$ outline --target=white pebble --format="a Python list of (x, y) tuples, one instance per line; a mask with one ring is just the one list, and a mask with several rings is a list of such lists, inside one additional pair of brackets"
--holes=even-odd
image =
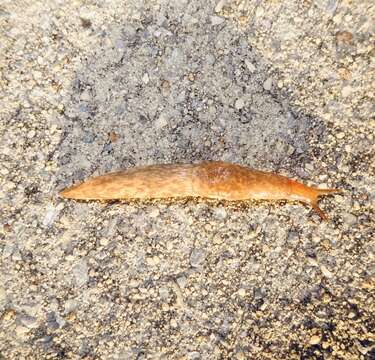
[(256, 68), (253, 63), (251, 63), (248, 59), (244, 59), (246, 60), (244, 61), (246, 66), (250, 73), (251, 71), (251, 73), (255, 72)]
[(178, 278), (177, 277), (176, 281), (179, 287), (181, 288), (185, 288), (187, 284), (187, 278), (184, 276), (182, 276)]
[(27, 136), (29, 139), (33, 138), (36, 134), (37, 133), (33, 130), (32, 130), (28, 132)]
[(203, 264), (203, 263), (205, 259), (205, 252), (201, 249), (195, 249), (191, 252), (190, 257), (190, 263), (192, 267), (197, 267)]
[(306, 163), (305, 165), (305, 169), (309, 171), (313, 171), (314, 169), (314, 168), (313, 164), (310, 163)]
[(211, 24), (215, 26), (216, 25), (218, 25), (222, 24), (225, 20), (224, 18), (217, 16), (211, 16)]
[(240, 288), (238, 291), (238, 295), (242, 297), (245, 297), (246, 295), (246, 290), (244, 288)]
[(148, 84), (149, 82), (149, 75), (146, 73), (145, 73), (142, 78), (143, 83)]
[(236, 109), (240, 110), (241, 109), (245, 106), (245, 103), (243, 99), (241, 98), (239, 99), (237, 99), (235, 103), (235, 105)]
[(322, 264), (320, 268), (323, 275), (328, 278), (332, 278), (333, 276), (333, 274), (323, 265)]
[(110, 241), (106, 238), (101, 238), (100, 241), (99, 240), (101, 246), (107, 246), (109, 242)]
[(30, 330), (30, 329), (24, 326), (18, 325), (17, 327), (16, 325), (15, 332), (17, 337), (22, 337), (26, 335)]
[(33, 329), (38, 327), (38, 322), (37, 318), (36, 318), (32, 316), (24, 315), (26, 316), (22, 316), (20, 320), (23, 325), (30, 329)]
[(262, 17), (264, 14), (264, 9), (262, 7), (258, 6), (256, 10), (255, 15), (257, 17)]
[(89, 278), (88, 271), (88, 267), (87, 263), (85, 259), (81, 259), (73, 268), (73, 273), (75, 280), (77, 286), (80, 287), (84, 285), (88, 282)]
[(158, 208), (153, 208), (150, 213), (149, 216), (152, 218), (157, 218), (160, 214), (160, 212)]
[(164, 127), (168, 124), (168, 120), (166, 115), (162, 113), (156, 121), (156, 128), (160, 129)]
[(91, 97), (90, 93), (88, 92), (90, 91), (85, 90), (87, 91), (85, 91), (81, 94), (80, 99), (82, 101), (90, 101)]
[(341, 92), (343, 97), (345, 97), (349, 96), (352, 92), (353, 90), (351, 86), (345, 86), (342, 90)]
[(42, 222), (42, 224), (44, 227), (48, 227), (52, 225), (55, 220), (64, 206), (63, 203), (61, 203), (56, 207), (50, 204), (47, 208), (47, 211), (44, 218)]
[(273, 80), (271, 77), (269, 78), (264, 82), (263, 87), (265, 90), (270, 91), (272, 87)]

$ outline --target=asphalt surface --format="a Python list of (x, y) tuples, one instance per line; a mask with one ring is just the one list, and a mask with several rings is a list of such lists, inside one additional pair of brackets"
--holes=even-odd
[[(375, 7), (371, 1), (207, 1), (18, 1), (0, 2), (0, 359), (375, 359), (374, 312), (374, 46)], [(323, 199), (320, 204), (330, 218), (325, 223), (310, 209), (298, 203), (247, 202), (238, 204), (208, 201), (102, 203), (69, 201), (58, 198), (58, 190), (91, 176), (139, 165), (222, 160), (276, 172), (310, 184), (344, 189), (344, 193)]]

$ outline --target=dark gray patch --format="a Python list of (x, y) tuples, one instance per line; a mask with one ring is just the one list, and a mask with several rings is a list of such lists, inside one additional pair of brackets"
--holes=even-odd
[[(65, 105), (67, 119), (65, 126), (70, 127), (73, 121), (85, 132), (80, 140), (74, 131), (68, 133), (60, 147), (62, 173), (74, 173), (81, 163), (90, 164), (85, 170), (86, 177), (96, 169), (101, 172), (145, 163), (192, 162), (202, 160), (225, 160), (265, 169), (291, 166), (301, 159), (291, 155), (304, 153), (308, 148), (306, 140), (311, 126), (311, 120), (288, 105), (288, 98), (276, 92), (265, 92), (263, 84), (268, 75), (268, 66), (247, 44), (240, 33), (225, 25), (216, 33), (209, 31), (204, 24), (194, 24), (187, 33), (175, 29), (184, 26), (172, 15), (163, 20), (163, 28), (158, 28), (151, 20), (141, 29), (138, 24), (126, 22), (110, 26), (90, 58), (84, 63), (72, 85), (70, 97)], [(113, 144), (107, 144), (107, 134), (115, 129), (120, 140)], [(244, 64), (244, 58), (256, 65), (257, 71), (251, 74)], [(239, 97), (245, 101), (245, 107), (239, 111), (233, 106)], [(220, 50), (225, 45), (226, 53), (221, 55)], [(174, 28), (173, 35), (168, 32), (170, 28)], [(116, 44), (124, 44), (119, 48)]]

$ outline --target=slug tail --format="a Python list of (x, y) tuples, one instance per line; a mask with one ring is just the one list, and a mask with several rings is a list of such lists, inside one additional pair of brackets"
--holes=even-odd
[(67, 199), (80, 199), (79, 195), (76, 190), (74, 186), (67, 188), (63, 190), (58, 193), (59, 197)]

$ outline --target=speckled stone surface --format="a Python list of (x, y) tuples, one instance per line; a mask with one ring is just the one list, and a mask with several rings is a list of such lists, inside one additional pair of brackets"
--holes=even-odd
[[(168, 0), (140, 1), (4, 1), (0, 5), (0, 359), (371, 359), (375, 358), (374, 287), (374, 29), (375, 7), (370, 0), (356, 3), (348, 0), (290, 1)], [(312, 210), (297, 203), (250, 202), (238, 204), (209, 201), (102, 203), (59, 200), (56, 192), (89, 176), (137, 165), (176, 162), (193, 162), (207, 159), (228, 161), (277, 172), (310, 184), (343, 188), (345, 194), (328, 197), (320, 202), (331, 220), (323, 223)]]

